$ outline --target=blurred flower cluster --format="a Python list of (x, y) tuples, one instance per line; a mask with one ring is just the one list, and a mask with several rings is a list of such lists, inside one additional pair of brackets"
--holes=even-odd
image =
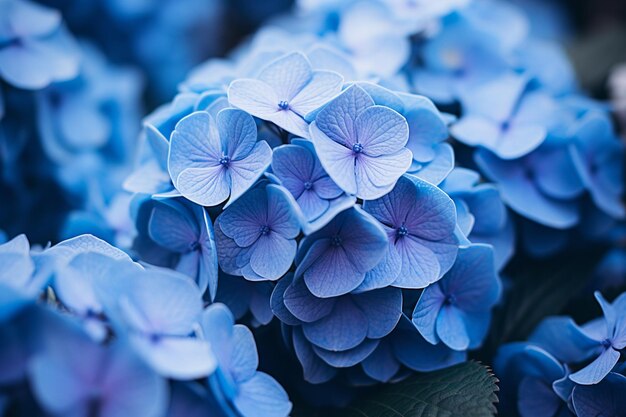
[[(286, 392), (317, 406), (344, 406), (369, 388), (465, 362), (484, 347), (496, 309), (515, 297), (516, 269), (526, 260), (608, 249), (582, 295), (625, 291), (623, 175), (624, 147), (613, 124), (609, 106), (583, 94), (566, 54), (516, 6), (504, 0), (298, 0), (290, 12), (270, 20), (224, 58), (213, 58), (188, 71), (218, 38), (227, 4), (203, 1), (57, 2), (72, 27), (91, 41), (74, 41), (55, 10), (22, 0), (1, 0), (0, 75), (2, 81), (0, 133), (4, 195), (17, 200), (0, 209), (12, 229), (39, 232), (48, 204), (71, 204), (73, 211), (64, 221), (61, 244), (31, 247), (23, 234), (0, 246), (0, 335), (0, 409), (21, 416), (180, 416), (184, 415), (287, 416), (293, 408)], [(545, 318), (527, 341), (502, 345), (491, 362), (502, 383), (502, 412), (521, 416), (620, 415), (626, 382), (621, 354), (626, 346), (626, 294), (610, 302), (596, 294), (604, 316), (581, 326), (566, 316)], [(177, 85), (175, 97), (146, 116), (140, 129), (142, 80), (136, 71), (112, 65), (97, 49), (145, 69), (148, 94), (161, 98)], [(108, 34), (119, 24), (131, 43), (117, 52), (133, 58), (117, 57)]]

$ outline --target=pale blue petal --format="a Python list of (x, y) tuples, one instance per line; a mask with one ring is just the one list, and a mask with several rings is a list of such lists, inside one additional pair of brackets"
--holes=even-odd
[(304, 118), (312, 112), (325, 104), (341, 92), (341, 87), (343, 83), (343, 77), (337, 73), (330, 71), (318, 71), (313, 72), (312, 78), (308, 84), (293, 97), (289, 103), (289, 107), (297, 114)]
[(607, 376), (620, 359), (620, 353), (612, 348), (610, 347), (605, 350), (591, 363), (580, 370), (570, 375), (570, 379), (578, 384), (585, 385), (592, 385), (598, 383)]
[(203, 167), (201, 168), (188, 168), (181, 172), (177, 179), (177, 183), (176, 187), (180, 192), (184, 196), (197, 204), (204, 206), (215, 206), (225, 201), (230, 193), (231, 183), (231, 179), (230, 172), (221, 165)]
[(242, 417), (283, 417), (289, 415), (292, 405), (288, 398), (287, 394), (281, 386), (270, 376), (262, 372), (258, 372), (252, 378), (239, 385), (239, 391), (233, 402), (238, 411), (241, 413)]
[(245, 112), (237, 109), (228, 108), (219, 112), (217, 116), (217, 125), (222, 145), (223, 152), (233, 160), (239, 160), (245, 158), (251, 153), (257, 138), (257, 129), (253, 118)]
[(275, 101), (275, 106), (278, 107), (278, 102), (283, 101), (291, 102), (294, 97), (308, 84), (312, 81), (313, 73), (311, 66), (308, 60), (302, 53), (295, 52), (283, 56), (273, 61), (263, 68), (259, 74), (258, 78), (272, 88), (275, 92), (279, 101)]
[(422, 335), (429, 343), (434, 344), (439, 343), (439, 337), (437, 336), (436, 327), (437, 318), (445, 302), (446, 296), (441, 290), (441, 288), (437, 283), (428, 287), (422, 292), (413, 312), (412, 317), (412, 322)]
[(460, 310), (453, 306), (443, 306), (437, 318), (436, 325), (437, 334), (443, 343), (455, 350), (460, 351), (466, 350), (469, 346), (470, 341), (468, 333)]
[(254, 116), (264, 120), (269, 120), (282, 110), (277, 106), (280, 101), (277, 94), (271, 86), (264, 82), (253, 79), (238, 79), (232, 81), (228, 89), (228, 99), (230, 104), (245, 111)]
[(230, 162), (229, 167), (231, 185), (230, 198), (225, 208), (229, 206), (249, 189), (265, 171), (269, 166), (272, 160), (272, 151), (266, 141), (259, 141), (254, 146), (249, 155), (242, 159)]
[(279, 234), (271, 231), (269, 234), (260, 236), (258, 240), (253, 245), (251, 249), (250, 266), (255, 273), (264, 278), (270, 280), (276, 280), (283, 276), (290, 268), (296, 253), (297, 246), (296, 241), (287, 239)]
[(363, 146), (363, 152), (367, 155), (375, 157), (394, 153), (406, 145), (408, 139), (409, 127), (405, 118), (395, 111), (387, 107), (374, 105), (368, 108), (359, 114), (355, 122), (355, 128), (358, 140)]
[[(375, 157), (370, 157), (364, 154), (360, 154), (356, 159), (355, 166), (355, 178), (357, 189), (356, 196), (366, 200), (376, 199), (390, 191), (382, 187), (393, 186), (400, 176), (406, 172), (411, 165), (412, 157), (411, 153), (407, 148), (403, 148), (399, 151), (392, 154)], [(331, 173), (332, 178), (337, 181)]]
[[(258, 364), (258, 355), (253, 335), (251, 331), (244, 325), (238, 324), (233, 327), (232, 342), (232, 350), (230, 356), (230, 362), (228, 365), (228, 369), (237, 383), (245, 381), (249, 379), (255, 375)], [(220, 339), (217, 343), (223, 342)]]
[(349, 194), (357, 194), (357, 185), (355, 175), (355, 159), (353, 155), (352, 150), (334, 141), (319, 129), (316, 121), (310, 125), (310, 135), (321, 163), (325, 170), (337, 185), (344, 191)]
[[(362, 112), (367, 108), (374, 105), (372, 98), (360, 87), (353, 85), (341, 93), (338, 97), (333, 100), (317, 115), (315, 123), (324, 134), (337, 143), (351, 148), (357, 139), (357, 133), (355, 123), (358, 116)], [(320, 155), (319, 149), (317, 154)]]
[(133, 347), (142, 358), (157, 372), (166, 377), (181, 380), (190, 380), (205, 377), (211, 374), (216, 367), (216, 361), (209, 344), (201, 340), (190, 338), (162, 338), (156, 343), (149, 339), (142, 337), (132, 337), (131, 342)]
[(218, 130), (215, 122), (209, 114), (205, 112), (195, 112), (180, 120), (171, 136), (169, 153), (168, 158), (168, 167), (170, 175), (175, 186), (177, 186), (180, 174), (185, 170), (191, 168), (203, 168), (219, 166), (219, 160), (222, 155), (222, 149)]

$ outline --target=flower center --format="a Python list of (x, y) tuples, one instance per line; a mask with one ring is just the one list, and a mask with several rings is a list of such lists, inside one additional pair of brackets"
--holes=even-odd
[(607, 349), (612, 346), (612, 343), (610, 339), (608, 338), (607, 338), (602, 341), (602, 346), (606, 349)]
[(307, 182), (304, 182), (303, 186), (305, 190), (309, 190), (313, 188), (313, 183), (309, 181), (305, 181)]
[(226, 155), (225, 155), (220, 158), (219, 163), (224, 166), (228, 166), (230, 162), (230, 157)]
[(189, 249), (191, 251), (195, 251), (200, 247), (200, 243), (196, 241), (191, 243), (190, 242)]
[(450, 304), (455, 304), (457, 300), (456, 301), (456, 296), (453, 294), (447, 294), (445, 300), (445, 304), (452, 305)]
[(331, 246), (336, 247), (337, 247), (341, 246), (342, 242), (342, 240), (341, 236), (337, 235), (336, 235), (331, 238)]
[(403, 225), (399, 227), (396, 232), (397, 237), (403, 237), (407, 235), (408, 234), (408, 230), (406, 226)]
[(264, 225), (260, 227), (260, 234), (263, 235), (267, 235), (271, 230), (269, 226), (265, 225)]
[(363, 150), (363, 145), (359, 143), (355, 143), (352, 147), (353, 152), (359, 154), (357, 153), (361, 153)]
[(278, 107), (283, 110), (287, 110), (289, 108), (289, 104), (288, 102), (283, 100), (278, 103)]

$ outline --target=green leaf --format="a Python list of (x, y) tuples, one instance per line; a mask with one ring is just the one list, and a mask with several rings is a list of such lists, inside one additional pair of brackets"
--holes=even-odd
[(353, 404), (340, 414), (344, 417), (474, 417), (493, 416), (496, 411), (495, 404), (497, 400), (497, 380), (488, 368), (477, 362), (470, 361), (440, 371), (418, 374), (399, 383), (386, 385), (380, 390)]

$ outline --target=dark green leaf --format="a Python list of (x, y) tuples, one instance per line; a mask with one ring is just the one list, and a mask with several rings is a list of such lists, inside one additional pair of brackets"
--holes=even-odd
[(342, 417), (474, 417), (493, 416), (496, 411), (494, 404), (497, 400), (496, 392), (498, 388), (496, 384), (497, 380), (488, 368), (477, 362), (471, 361), (440, 371), (415, 375), (400, 383), (386, 385), (379, 391), (357, 402), (341, 413)]

